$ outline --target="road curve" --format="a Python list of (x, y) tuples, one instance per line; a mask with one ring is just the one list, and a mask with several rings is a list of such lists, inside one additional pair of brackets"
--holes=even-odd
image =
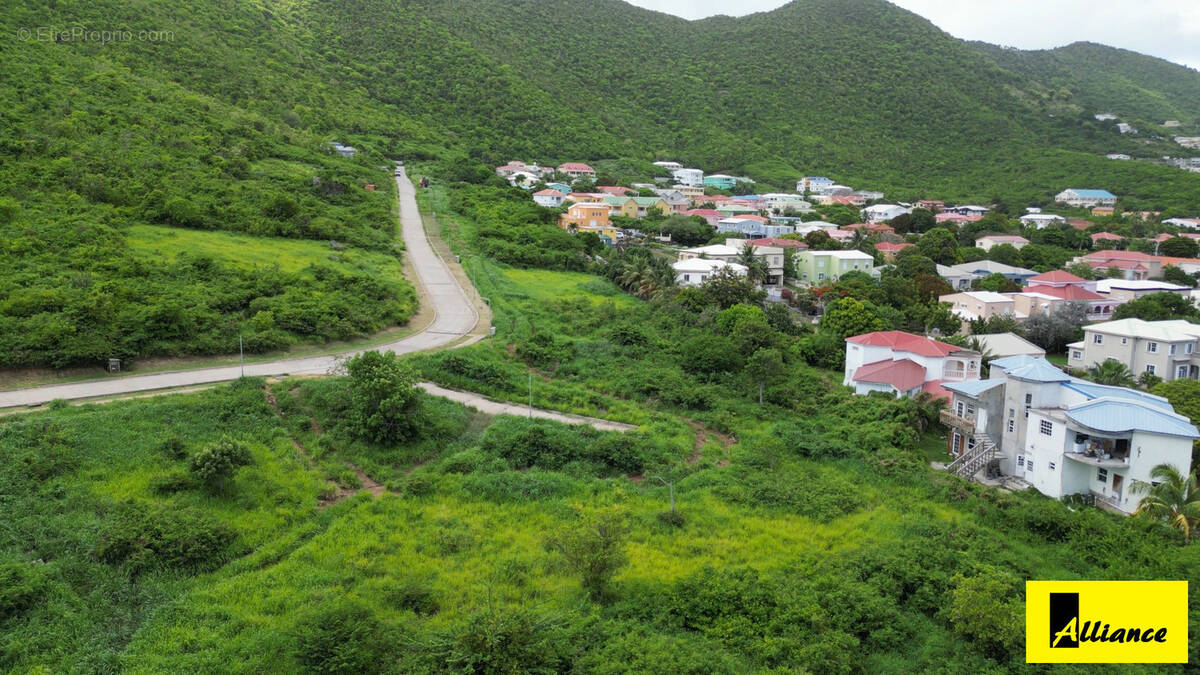
[[(424, 330), (389, 344), (328, 355), (253, 363), (244, 365), (244, 374), (251, 377), (331, 373), (340, 358), (366, 351), (390, 351), (401, 354), (425, 351), (448, 346), (466, 336), (476, 327), (479, 317), (468, 296), (442, 258), (435, 253), (426, 235), (415, 197), (415, 188), (401, 167), (397, 182), (402, 236), (411, 265), (434, 313), (434, 320)], [(0, 408), (36, 405), (59, 399), (73, 400), (213, 383), (234, 380), (243, 374), (242, 366), (229, 366), (104, 379), (5, 391), (0, 392)]]

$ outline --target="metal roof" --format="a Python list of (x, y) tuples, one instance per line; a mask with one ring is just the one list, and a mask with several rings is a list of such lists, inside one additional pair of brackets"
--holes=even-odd
[(991, 368), (1000, 368), (1009, 376), (1019, 379), (1037, 382), (1067, 382), (1073, 379), (1068, 375), (1045, 359), (1026, 355), (1018, 355), (991, 361)]
[(950, 391), (961, 393), (968, 396), (975, 397), (998, 386), (1003, 386), (1006, 381), (1003, 377), (998, 379), (976, 380), (970, 380), (959, 382), (943, 382), (942, 387)]
[(1137, 431), (1196, 439), (1200, 437), (1200, 432), (1186, 417), (1140, 401), (1104, 397), (1077, 405), (1067, 411), (1068, 418), (1078, 424), (1103, 433), (1125, 433)]

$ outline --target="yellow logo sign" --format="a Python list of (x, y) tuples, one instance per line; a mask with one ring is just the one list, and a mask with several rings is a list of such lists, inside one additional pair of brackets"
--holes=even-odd
[(1027, 581), (1026, 586), (1026, 661), (1031, 663), (1188, 663), (1188, 594), (1186, 581)]

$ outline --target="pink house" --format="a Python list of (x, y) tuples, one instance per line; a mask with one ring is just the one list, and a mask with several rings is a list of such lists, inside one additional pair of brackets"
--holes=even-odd
[(727, 214), (711, 209), (693, 209), (685, 212), (685, 215), (692, 216), (697, 216), (702, 218), (711, 226), (716, 227), (719, 221), (725, 218)]

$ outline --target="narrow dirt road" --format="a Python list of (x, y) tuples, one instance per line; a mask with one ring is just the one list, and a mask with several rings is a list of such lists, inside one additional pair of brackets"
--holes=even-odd
[(425, 232), (415, 196), (415, 188), (402, 169), (396, 177), (402, 233), (407, 255), (435, 315), (433, 321), (424, 330), (392, 343), (376, 347), (320, 356), (254, 363), (241, 366), (230, 366), (105, 379), (5, 391), (0, 392), (0, 408), (36, 405), (59, 399), (72, 400), (206, 384), (234, 380), (241, 376), (273, 376), (330, 373), (336, 366), (339, 358), (366, 351), (390, 351), (401, 354), (425, 351), (451, 346), (475, 330), (479, 316), (467, 294), (445, 262), (434, 250)]
[(428, 382), (421, 382), (417, 385), (429, 394), (445, 398), (490, 415), (504, 414), (550, 420), (577, 425), (588, 425), (600, 430), (613, 431), (625, 431), (636, 429), (636, 425), (537, 408), (531, 408), (509, 403), (495, 401), (476, 393), (447, 389)]

